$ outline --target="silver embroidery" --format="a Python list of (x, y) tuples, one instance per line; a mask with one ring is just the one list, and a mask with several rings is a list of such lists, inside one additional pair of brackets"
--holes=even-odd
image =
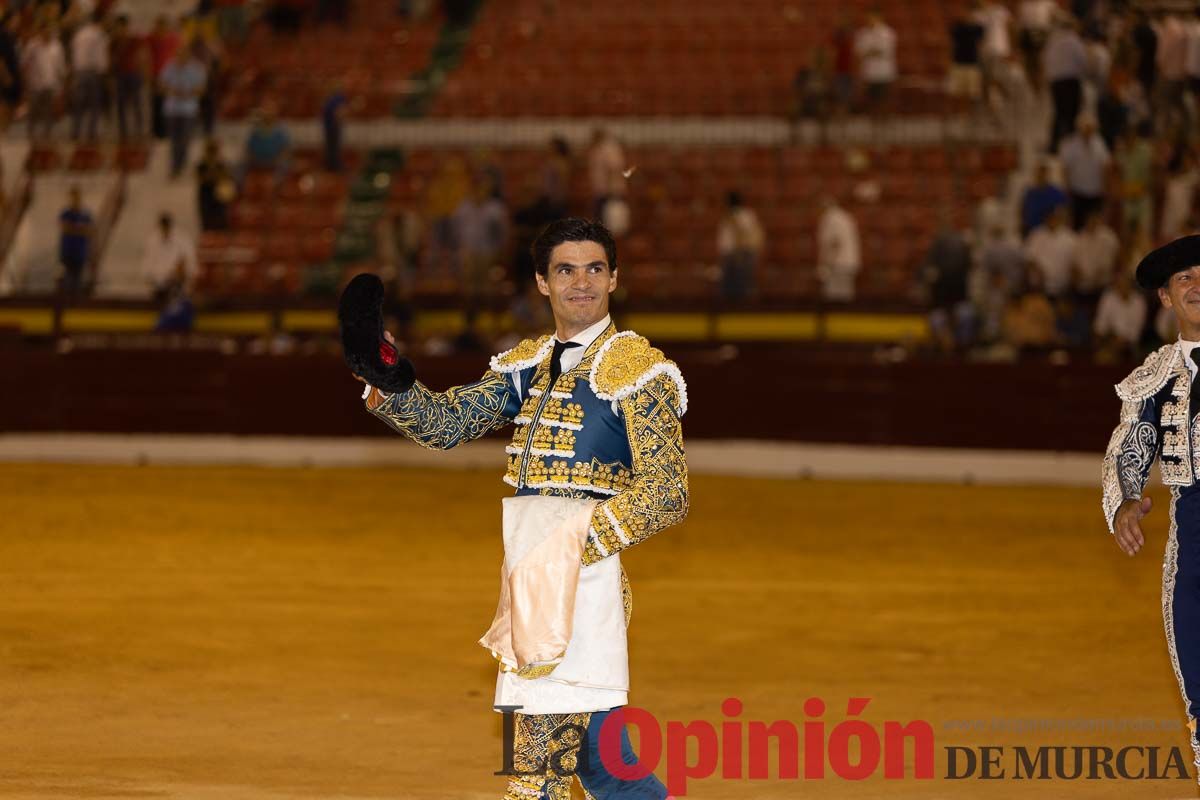
[(1176, 343), (1163, 346), (1148, 356), (1141, 366), (1136, 369), (1120, 383), (1116, 385), (1116, 392), (1123, 401), (1134, 401), (1143, 400), (1157, 393), (1173, 374), (1177, 374), (1180, 367), (1187, 373), (1187, 368), (1181, 351)]
[(1147, 476), (1155, 455), (1157, 440), (1155, 425), (1143, 421), (1134, 425), (1122, 444), (1119, 465), (1118, 475), (1125, 498), (1139, 497), (1144, 487)]
[(1188, 415), (1190, 380), (1190, 373), (1182, 361), (1177, 364), (1169, 400), (1164, 402), (1160, 419), (1160, 426), (1163, 431), (1163, 447), (1160, 467), (1164, 484), (1175, 486), (1189, 486), (1193, 481), (1192, 457), (1190, 443), (1191, 439)]
[(1144, 486), (1143, 468), (1153, 461), (1155, 449), (1155, 430), (1153, 426), (1139, 421), (1144, 402), (1125, 401), (1122, 405), (1120, 421), (1110, 439), (1103, 462), (1102, 475), (1103, 496), (1102, 507), (1108, 527), (1112, 533), (1115, 513), (1123, 502), (1131, 497), (1139, 497)]

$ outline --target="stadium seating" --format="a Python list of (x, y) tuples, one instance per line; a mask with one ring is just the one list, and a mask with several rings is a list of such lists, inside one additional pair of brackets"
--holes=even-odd
[[(614, 0), (601, 4), (509, 0), (485, 5), (474, 27), (462, 66), (449, 75), (433, 108), (434, 115), (454, 117), (573, 116), (789, 115), (792, 110), (792, 80), (816, 46), (825, 44), (840, 21), (857, 26), (868, 7), (864, 2), (779, 3), (774, 0), (641, 2), (637, 0)], [(900, 80), (896, 88), (895, 110), (905, 113), (941, 113), (959, 107), (940, 90), (949, 55), (948, 27), (953, 14), (965, 2), (887, 0), (873, 4), (897, 31)]]
[[(625, 261), (633, 266), (626, 278), (637, 296), (708, 298), (716, 291), (716, 230), (727, 190), (737, 189), (760, 214), (769, 241), (760, 280), (763, 291), (782, 302), (815, 296), (815, 232), (822, 195), (835, 194), (858, 219), (866, 264), (860, 278), (860, 295), (865, 299), (888, 301), (904, 300), (944, 209), (958, 227), (967, 227), (977, 202), (995, 191), (998, 178), (1016, 166), (1016, 152), (1010, 147), (994, 146), (968, 149), (956, 157), (939, 148), (892, 148), (871, 152), (825, 148), (700, 148), (642, 147), (628, 149), (628, 163), (637, 167), (629, 183), (633, 228), (623, 245)], [(438, 163), (450, 153), (426, 150), (410, 153), (405, 174), (393, 183), (392, 202), (395, 207), (420, 206), (422, 194)], [(517, 185), (519, 176), (535, 174), (544, 152), (534, 149), (507, 149), (490, 154), (503, 169), (509, 186)], [(585, 171), (579, 166), (573, 171), (572, 205), (581, 212), (588, 207)]]
[(266, 101), (272, 103), (284, 118), (312, 118), (318, 115), (324, 98), (339, 81), (348, 95), (361, 100), (361, 105), (348, 109), (351, 116), (369, 119), (391, 116), (397, 103), (407, 94), (409, 78), (428, 63), (441, 21), (436, 16), (417, 26), (404, 24), (396, 15), (393, 3), (357, 3), (348, 28), (330, 25), (308, 27), (296, 34), (276, 35), (263, 25), (257, 26), (245, 44), (230, 53), (230, 81), (223, 94), (221, 113), (226, 118), (242, 118)]

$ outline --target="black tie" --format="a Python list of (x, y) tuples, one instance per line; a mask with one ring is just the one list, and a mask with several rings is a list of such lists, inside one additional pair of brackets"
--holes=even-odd
[(569, 348), (580, 347), (579, 343), (573, 342), (562, 342), (555, 340), (550, 367), (550, 383), (552, 387), (562, 371), (560, 358), (565, 350)]
[[(1200, 347), (1195, 347), (1190, 352), (1189, 356), (1193, 362), (1197, 367), (1198, 372), (1193, 377), (1191, 384), (1189, 395), (1189, 420), (1194, 419), (1197, 413), (1200, 412), (1200, 386), (1197, 385), (1196, 375), (1200, 375)], [(1193, 448), (1197, 444), (1193, 442)]]

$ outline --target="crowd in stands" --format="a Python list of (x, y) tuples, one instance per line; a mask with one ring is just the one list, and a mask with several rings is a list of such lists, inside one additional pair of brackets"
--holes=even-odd
[[(947, 348), (975, 347), (987, 352), (1047, 351), (1057, 348), (1092, 348), (1103, 358), (1131, 357), (1158, 341), (1174, 337), (1174, 321), (1152, 295), (1137, 290), (1131, 279), (1136, 262), (1153, 246), (1196, 230), (1194, 198), (1200, 174), (1197, 169), (1197, 123), (1200, 119), (1200, 7), (1185, 14), (1167, 8), (1152, 12), (1116, 3), (1072, 3), (1073, 15), (1051, 1), (1020, 3), (1017, 34), (1026, 71), (1042, 78), (1033, 86), (1048, 96), (1052, 110), (1045, 157), (1019, 200), (1016, 221), (999, 216), (1004, 203), (993, 199), (982, 211), (975, 232), (942, 231), (932, 247), (925, 267), (939, 340)], [(972, 26), (974, 41), (987, 41), (988, 15), (999, 3), (973, 3), (973, 15), (956, 24), (956, 37)], [(968, 61), (986, 64), (983, 48)]]
[[(1200, 13), (1147, 12), (1116, 2), (1080, 2), (973, 0), (951, 21), (945, 89), (995, 116), (1021, 92), (1043, 97), (1048, 108), (1045, 154), (1030, 181), (1011, 180), (984, 202), (970, 231), (958, 228), (948, 208), (905, 298), (926, 303), (938, 347), (995, 357), (1068, 348), (1094, 350), (1105, 358), (1130, 358), (1157, 338), (1170, 337), (1173, 321), (1131, 282), (1132, 266), (1152, 245), (1195, 230), (1193, 200), (1200, 176), (1196, 123), (1200, 122)], [(37, 142), (50, 137), (65, 109), (72, 139), (92, 142), (105, 132), (125, 141), (159, 135), (171, 141), (171, 175), (194, 171), (202, 230), (221, 231), (230, 228), (230, 207), (253, 172), (282, 183), (293, 168), (292, 136), (269, 102), (255, 112), (241, 157), (229, 160), (210, 137), (195, 164), (188, 164), (189, 142), (201, 132), (211, 133), (222, 84), (225, 47), (247, 36), (246, 2), (204, 2), (178, 21), (160, 17), (150, 31), (136, 31), (105, 2), (61, 2), (10, 2), (0, 21), (0, 99), (7, 113), (26, 108), (30, 135)], [(403, 272), (450, 275), (472, 310), (498, 278), (514, 278), (514, 311), (536, 304), (528, 246), (542, 225), (569, 212), (594, 215), (621, 237), (637, 227), (627, 188), (634, 171), (617, 136), (599, 127), (582, 153), (555, 137), (531, 174), (507, 174), (482, 151), (474, 157), (446, 154), (409, 208), (388, 210), (382, 240)], [(855, 26), (847, 14), (795, 78), (799, 112), (827, 119), (851, 112), (887, 114), (897, 76), (897, 33), (877, 11)], [(812, 237), (819, 297), (828, 304), (853, 304), (863, 271), (871, 268), (853, 211), (837, 193), (824, 193), (816, 210)], [(724, 187), (724, 211), (711, 235), (716, 244), (719, 297), (734, 304), (754, 298), (768, 237), (751, 200), (736, 186)], [(196, 279), (195, 257), (176, 254), (184, 235), (166, 218), (147, 246), (147, 277), (161, 300), (188, 295)], [(74, 192), (61, 216), (64, 289), (80, 292), (95, 223)], [(265, 23), (284, 34), (310, 21), (345, 24), (345, 3), (283, 0), (263, 5)], [(320, 108), (324, 169), (343, 172), (343, 125), (356, 100), (335, 83)], [(430, 3), (398, 3), (400, 14), (428, 14)], [(586, 205), (571, 189), (577, 175), (587, 182)]]

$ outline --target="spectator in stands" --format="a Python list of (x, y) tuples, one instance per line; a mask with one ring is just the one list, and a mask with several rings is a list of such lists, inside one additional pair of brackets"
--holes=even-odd
[(1003, 325), (1004, 340), (1019, 352), (1051, 348), (1057, 341), (1056, 313), (1050, 299), (1042, 289), (1040, 273), (1035, 268), (1026, 277), (1024, 291), (1013, 299), (1006, 310)]
[(253, 172), (269, 172), (279, 180), (285, 177), (290, 167), (291, 138), (287, 130), (278, 119), (273, 106), (267, 105), (254, 115), (253, 125), (246, 142), (243, 175)]
[(958, 345), (965, 342), (965, 328), (970, 316), (967, 300), (967, 286), (972, 260), (970, 247), (962, 233), (953, 227), (948, 209), (940, 213), (939, 227), (926, 257), (920, 277), (929, 298), (931, 331), (937, 344), (945, 351), (956, 350)]
[(166, 95), (161, 83), (162, 76), (168, 65), (173, 62), (182, 45), (182, 40), (178, 31), (173, 28), (165, 15), (161, 15), (156, 18), (154, 26), (146, 41), (150, 53), (152, 79), (152, 129), (155, 137), (161, 139), (169, 137), (164, 110)]
[(85, 119), (87, 140), (95, 142), (98, 138), (98, 123), (103, 102), (104, 84), (109, 68), (109, 39), (97, 16), (93, 15), (74, 33), (71, 42), (72, 81), (74, 90), (73, 109), (72, 138), (78, 141), (85, 132)]
[(1130, 240), (1150, 237), (1153, 213), (1152, 188), (1151, 184), (1154, 166), (1154, 150), (1150, 139), (1151, 127), (1150, 122), (1144, 122), (1135, 129), (1128, 131), (1120, 143), (1116, 155), (1117, 170), (1120, 183), (1122, 206), (1122, 237)]
[(186, 333), (191, 331), (194, 324), (194, 308), (187, 288), (181, 284), (177, 284), (166, 292), (159, 315), (153, 331), (161, 333)]
[(1078, 238), (1066, 223), (1065, 209), (1061, 207), (1051, 213), (1045, 224), (1033, 230), (1025, 243), (1026, 256), (1034, 265), (1039, 277), (1039, 285), (1049, 297), (1056, 298), (1071, 290), (1072, 274), (1076, 261), (1075, 250)]
[(473, 192), (460, 203), (453, 216), (453, 222), (464, 295), (467, 309), (476, 309), (487, 285), (489, 272), (497, 263), (508, 237), (508, 213), (503, 203), (496, 194), (493, 186), (485, 179), (476, 182)]
[(1049, 152), (1057, 153), (1060, 140), (1070, 133), (1082, 108), (1083, 92), (1083, 81), (1089, 68), (1086, 49), (1073, 20), (1064, 18), (1057, 22), (1046, 44), (1043, 55), (1044, 77), (1050, 89), (1054, 110), (1051, 130)]
[(744, 204), (741, 194), (736, 191), (729, 191), (726, 200), (726, 212), (718, 225), (717, 242), (722, 274), (721, 293), (723, 301), (734, 303), (742, 301), (753, 292), (758, 261), (765, 246), (765, 234), (756, 213)]
[(1079, 116), (1076, 126), (1076, 132), (1062, 142), (1059, 150), (1072, 211), (1072, 225), (1077, 230), (1081, 229), (1087, 217), (1100, 208), (1103, 204), (1110, 158), (1109, 152), (1098, 132), (1095, 118), (1090, 113), (1084, 113)]
[(894, 30), (887, 24), (877, 10), (868, 15), (865, 26), (855, 34), (855, 52), (859, 61), (859, 76), (864, 86), (866, 106), (869, 113), (877, 114), (886, 110), (891, 88), (898, 75), (896, 55), (897, 40)]
[(94, 234), (94, 222), (92, 214), (83, 206), (80, 187), (74, 184), (69, 190), (69, 203), (59, 215), (60, 227), (60, 237), (59, 256), (63, 268), (62, 287), (65, 294), (73, 296), (80, 293), (84, 285), (83, 275), (91, 254), (91, 247)]
[(336, 173), (343, 171), (342, 150), (344, 119), (349, 101), (341, 81), (337, 81), (324, 101), (321, 112), (323, 135), (325, 170)]
[(1101, 136), (1110, 152), (1115, 150), (1120, 139), (1124, 134), (1129, 123), (1130, 111), (1123, 98), (1121, 87), (1126, 78), (1110, 72), (1109, 78), (1099, 94), (1096, 104), (1096, 113), (1098, 128)]
[(1057, 6), (1054, 0), (1022, 0), (1018, 10), (1018, 41), (1024, 58), (1025, 70), (1032, 84), (1036, 85), (1035, 77), (1041, 74), (1042, 52), (1051, 31)]
[(972, 313), (975, 323), (975, 340), (979, 345), (992, 346), (1002, 339), (1006, 311), (1015, 294), (1022, 292), (1020, 279), (1014, 289), (1002, 273), (993, 273), (985, 272), (982, 276), (982, 284), (972, 296), (974, 306)]
[(225, 230), (229, 229), (228, 207), (236, 195), (236, 186), (231, 170), (221, 155), (219, 142), (211, 138), (206, 141), (204, 155), (197, 165), (197, 191), (198, 207), (202, 231)]
[(833, 73), (832, 77), (833, 105), (832, 111), (835, 116), (841, 116), (849, 111), (854, 97), (855, 41), (855, 31), (843, 11), (841, 16), (831, 35), (830, 48), (833, 54)]
[(980, 50), (986, 31), (980, 18), (981, 6), (979, 0), (973, 0), (968, 10), (963, 10), (957, 15), (949, 29), (951, 49), (951, 60), (947, 77), (946, 92), (953, 97), (960, 97), (977, 103), (982, 97), (983, 78), (981, 64)]
[(151, 288), (155, 302), (162, 304), (168, 301), (175, 292), (190, 295), (198, 273), (198, 268), (195, 245), (191, 238), (175, 226), (173, 216), (167, 212), (160, 216), (157, 227), (148, 238), (143, 252), (142, 275)]
[(625, 179), (623, 174), (626, 168), (626, 160), (623, 148), (614, 136), (608, 131), (602, 128), (596, 128), (593, 132), (592, 140), (588, 155), (588, 167), (589, 183), (592, 199), (592, 209), (593, 219), (605, 220), (605, 207), (611, 200), (624, 199), (626, 187)]
[(1197, 170), (1195, 158), (1190, 148), (1181, 147), (1168, 164), (1164, 192), (1163, 207), (1159, 237), (1161, 241), (1171, 240), (1191, 231), (1191, 219), (1193, 211), (1193, 203), (1200, 175)]
[(1013, 227), (1009, 206), (1008, 198), (1010, 178), (1009, 174), (1001, 174), (996, 177), (996, 188), (994, 193), (982, 199), (976, 209), (975, 222), (975, 237), (977, 242), (983, 242), (991, 230), (997, 226), (1007, 231)]
[(1097, 98), (1104, 92), (1108, 84), (1112, 68), (1112, 54), (1102, 31), (1093, 30), (1086, 33), (1083, 37), (1088, 66), (1085, 78), (1083, 108), (1090, 108), (1095, 107)]
[(1153, 102), (1156, 113), (1156, 130), (1167, 131), (1172, 124), (1182, 123), (1186, 116), (1184, 101), (1186, 89), (1187, 33), (1181, 20), (1167, 9), (1159, 13), (1156, 29), (1157, 37), (1156, 59), (1158, 75)]
[(1120, 251), (1120, 241), (1114, 230), (1106, 223), (1103, 209), (1099, 208), (1088, 216), (1085, 226), (1078, 234), (1074, 252), (1075, 262), (1074, 266), (1076, 290), (1087, 305), (1094, 306), (1103, 290), (1111, 283)]
[(822, 298), (829, 301), (850, 302), (854, 300), (856, 291), (856, 277), (861, 267), (861, 245), (857, 223), (849, 212), (840, 206), (835, 197), (826, 195), (821, 201), (821, 213), (817, 228), (817, 270), (821, 285)]
[(1032, 230), (1041, 225), (1054, 211), (1068, 202), (1067, 196), (1061, 188), (1049, 182), (1050, 166), (1045, 160), (1037, 164), (1033, 183), (1024, 193), (1021, 206), (1021, 234), (1024, 239)]
[(1028, 260), (1019, 244), (1003, 225), (997, 224), (990, 228), (984, 238), (979, 254), (980, 267), (991, 282), (991, 276), (998, 275), (1003, 277), (1004, 283), (1014, 293), (1022, 288), (1024, 277), (1028, 269)]
[(22, 72), (18, 50), (18, 16), (10, 11), (0, 12), (0, 133), (6, 131), (12, 117), (23, 98), (23, 83)]
[(1144, 295), (1134, 289), (1131, 276), (1127, 270), (1116, 275), (1100, 299), (1093, 328), (1099, 357), (1103, 360), (1123, 360), (1135, 356), (1146, 320), (1147, 308)]
[(219, 101), (219, 89), (222, 79), (222, 61), (224, 50), (219, 36), (216, 15), (212, 12), (210, 3), (202, 2), (197, 6), (196, 10), (182, 20), (181, 31), (184, 41), (190, 45), (195, 56), (203, 65), (207, 77), (203, 91), (200, 97), (199, 117), (205, 136), (212, 136), (214, 128), (216, 112)]
[(471, 191), (471, 184), (465, 161), (456, 155), (443, 160), (425, 192), (423, 216), (429, 225), (429, 239), (427, 251), (427, 270), (433, 272), (445, 272), (453, 260), (455, 249), (454, 225), (452, 219), (454, 212)]
[(1012, 40), (1013, 14), (1000, 0), (983, 0), (976, 15), (984, 29), (984, 36), (981, 47), (981, 64), (983, 75), (985, 100), (994, 101), (993, 90), (997, 87), (1004, 87), (1008, 84), (1007, 66), (1012, 54)]
[(540, 179), (540, 195), (545, 205), (546, 223), (564, 217), (568, 214), (571, 166), (570, 148), (566, 139), (561, 136), (555, 136), (550, 141), (547, 156), (542, 165)]
[(39, 26), (23, 53), (23, 67), (29, 91), (29, 109), (28, 113), (30, 137), (34, 142), (49, 139), (55, 122), (55, 106), (62, 92), (67, 75), (67, 65), (64, 51), (56, 30), (46, 26)]
[(191, 45), (179, 49), (173, 59), (164, 69), (159, 79), (159, 83), (165, 96), (163, 108), (171, 145), (171, 177), (178, 177), (186, 166), (189, 148), (199, 114), (199, 103), (207, 81), (206, 69)]
[(808, 64), (798, 70), (794, 80), (794, 116), (798, 119), (813, 119), (821, 123), (826, 122), (833, 113), (835, 100), (834, 76), (831, 70), (828, 50), (823, 47), (816, 47), (811, 53)]
[(1131, 32), (1136, 52), (1136, 64), (1135, 73), (1147, 100), (1154, 97), (1157, 74), (1157, 64), (1158, 34), (1148, 15), (1143, 8), (1134, 8), (1134, 22)]
[(1060, 346), (1077, 349), (1085, 348), (1090, 344), (1092, 321), (1087, 308), (1074, 293), (1066, 293), (1054, 299), (1053, 305), (1055, 310), (1057, 338)]
[(140, 139), (146, 134), (143, 94), (143, 88), (151, 69), (150, 55), (144, 38), (131, 32), (128, 17), (122, 14), (116, 21), (111, 47), (114, 80), (116, 85), (116, 111), (119, 136), (123, 141), (129, 138)]

